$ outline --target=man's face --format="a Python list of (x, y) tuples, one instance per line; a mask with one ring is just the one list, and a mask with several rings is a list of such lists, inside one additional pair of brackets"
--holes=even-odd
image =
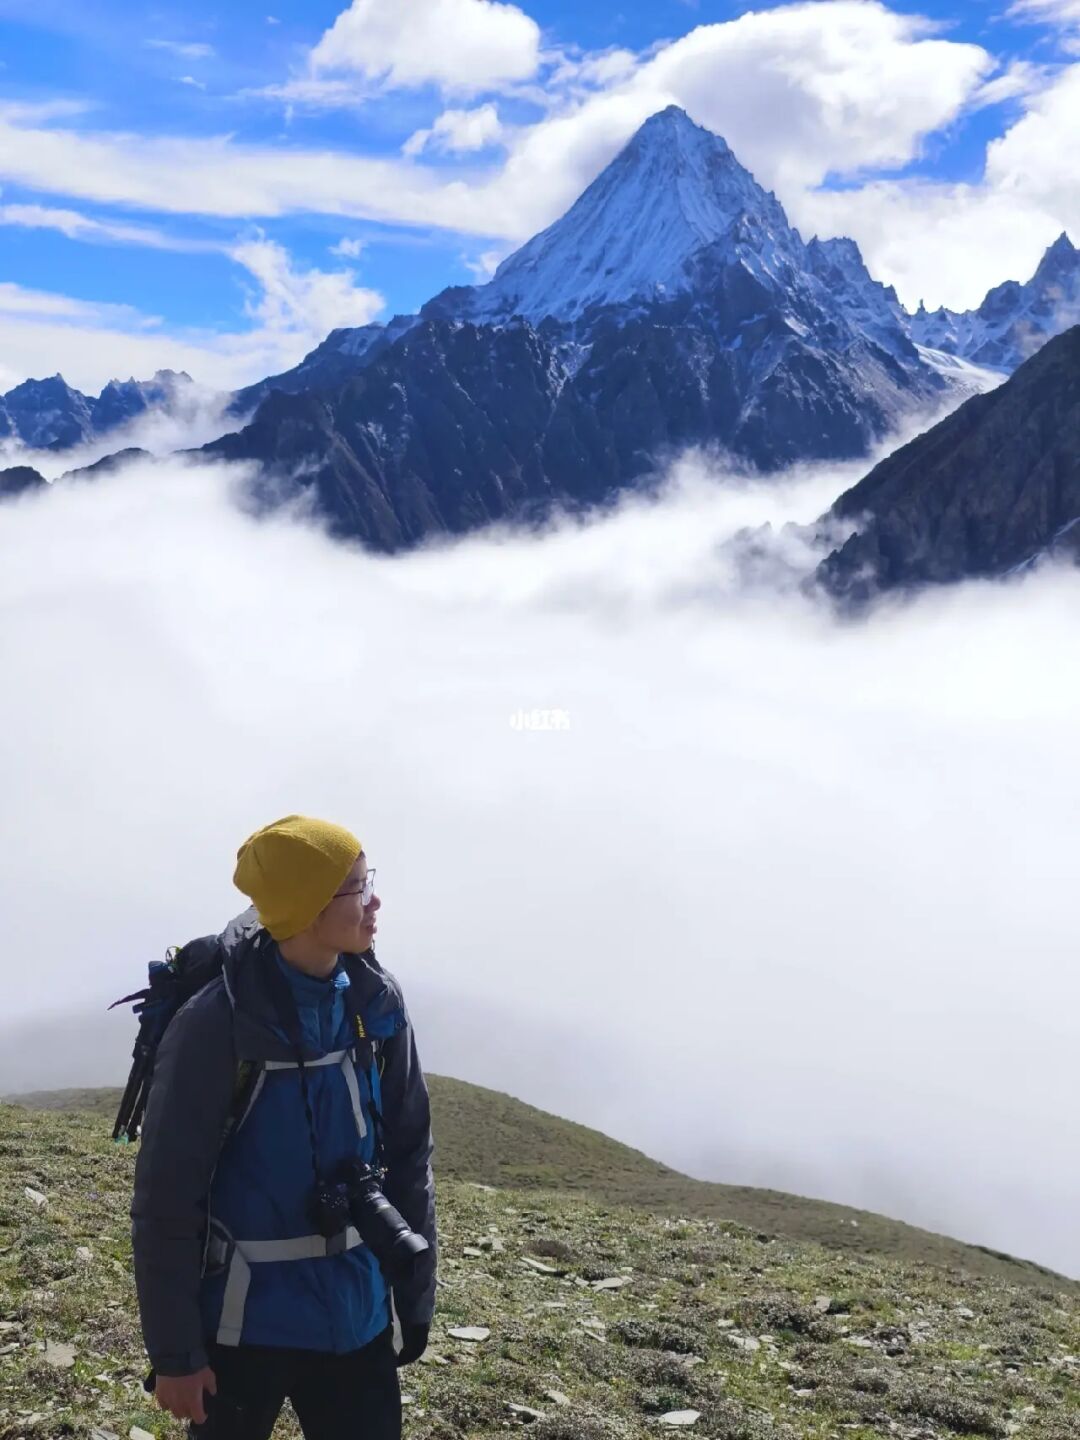
[(362, 852), (341, 884), (336, 895), (321, 912), (313, 927), (319, 941), (342, 953), (362, 953), (370, 947), (377, 928), (376, 913), (382, 903), (373, 890), (366, 907), (362, 902), (362, 892), (369, 868), (366, 855)]

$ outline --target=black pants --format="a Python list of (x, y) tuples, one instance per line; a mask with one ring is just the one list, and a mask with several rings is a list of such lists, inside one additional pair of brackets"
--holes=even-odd
[(318, 1351), (242, 1345), (235, 1347), (210, 1346), (210, 1365), (217, 1379), (217, 1395), (206, 1397), (207, 1421), (202, 1425), (189, 1424), (188, 1432), (192, 1440), (268, 1440), (286, 1398), (291, 1401), (306, 1440), (400, 1440), (402, 1432), (400, 1387), (391, 1325), (363, 1348), (338, 1355)]

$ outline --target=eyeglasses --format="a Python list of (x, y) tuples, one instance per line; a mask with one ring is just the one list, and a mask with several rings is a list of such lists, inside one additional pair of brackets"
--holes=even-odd
[(376, 871), (375, 867), (371, 867), (367, 872), (363, 885), (359, 888), (336, 893), (332, 898), (339, 898), (359, 894), (361, 898), (361, 903), (364, 907), (370, 900), (373, 893), (374, 879)]

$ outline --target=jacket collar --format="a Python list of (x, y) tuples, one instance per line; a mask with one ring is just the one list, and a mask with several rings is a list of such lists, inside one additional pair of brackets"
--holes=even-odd
[[(277, 1014), (265, 974), (265, 964), (274, 962), (276, 946), (252, 907), (230, 921), (219, 938), (223, 948), (223, 974), (225, 987), (234, 1011), (234, 1034), (238, 1058), (257, 1060), (291, 1060), (292, 1050), (277, 1032)], [(362, 1017), (367, 1034), (378, 1036), (392, 1034), (404, 1024), (403, 1000), (397, 982), (380, 966), (372, 948), (358, 954), (344, 953), (341, 962), (350, 982), (346, 992), (351, 1010)]]

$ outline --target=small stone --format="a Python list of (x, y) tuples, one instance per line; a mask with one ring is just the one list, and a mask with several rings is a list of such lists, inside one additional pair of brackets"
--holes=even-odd
[(408, 1394), (403, 1393), (400, 1397), (401, 1405), (410, 1405), (415, 1403), (416, 1397)]
[(958, 1306), (955, 1312), (959, 1319), (967, 1320), (971, 1320), (975, 1319), (975, 1312), (969, 1308), (964, 1306)]
[(446, 1366), (449, 1362), (446, 1357), (440, 1354), (428, 1351), (420, 1357), (422, 1363), (427, 1365)]
[(77, 1263), (84, 1264), (90, 1264), (93, 1259), (93, 1254), (89, 1247), (83, 1246), (78, 1246), (75, 1252), (75, 1259)]
[(487, 1340), (490, 1336), (491, 1332), (489, 1328), (480, 1326), (451, 1327), (447, 1332), (452, 1338), (474, 1342), (481, 1342)]
[(741, 1336), (729, 1334), (727, 1338), (736, 1347), (748, 1352), (755, 1352), (761, 1349), (761, 1343), (757, 1338), (749, 1336)]
[(463, 1255), (479, 1258), (483, 1258), (484, 1252), (476, 1246), (467, 1245), (463, 1247)]
[(484, 1192), (491, 1193), (495, 1193), (495, 1187), (490, 1185), (478, 1182), (468, 1182), (472, 1187)]
[(48, 1203), (46, 1195), (39, 1191), (30, 1187), (24, 1187), (24, 1193), (26, 1197), (36, 1208), (41, 1209), (45, 1208)]
[(514, 1414), (527, 1421), (541, 1420), (545, 1418), (545, 1413), (528, 1406), (508, 1402), (508, 1409)]
[(17, 1342), (13, 1342), (0, 1347), (0, 1357), (16, 1352), (20, 1347)]
[(549, 1389), (544, 1392), (544, 1396), (558, 1406), (563, 1407), (568, 1407), (571, 1403), (570, 1399), (563, 1392), (553, 1389)]
[(129, 1440), (156, 1440), (156, 1437), (150, 1432), (137, 1426), (132, 1426), (128, 1433)]
[(119, 1436), (115, 1432), (99, 1427), (92, 1427), (90, 1433), (90, 1440), (119, 1440)]
[(542, 1261), (526, 1256), (519, 1257), (522, 1264), (539, 1273), (549, 1275), (560, 1275), (559, 1269)]
[(75, 1348), (68, 1344), (46, 1340), (44, 1347), (44, 1359), (46, 1363), (56, 1368), (70, 1368), (74, 1365), (76, 1356)]
[(700, 1412), (693, 1410), (668, 1411), (659, 1417), (660, 1423), (668, 1426), (677, 1427), (692, 1426), (700, 1416)]
[(0, 1334), (6, 1333), (17, 1330), (21, 1328), (19, 1322), (11, 1321), (0, 1321)]
[(736, 1321), (729, 1319), (722, 1319), (717, 1322), (719, 1329), (728, 1330), (735, 1328)]
[(868, 1349), (873, 1348), (873, 1341), (866, 1337), (858, 1336), (850, 1336), (845, 1338), (845, 1343), (855, 1348)]
[(630, 1277), (623, 1274), (622, 1276), (612, 1277), (593, 1282), (592, 1288), (599, 1291), (608, 1291), (617, 1290), (632, 1282)]
[(825, 1295), (820, 1295), (814, 1298), (813, 1306), (816, 1311), (822, 1314), (827, 1314), (831, 1308), (832, 1302), (832, 1297)]
[(568, 1308), (568, 1303), (564, 1301), (543, 1301), (542, 1308), (550, 1310), (564, 1310)]

